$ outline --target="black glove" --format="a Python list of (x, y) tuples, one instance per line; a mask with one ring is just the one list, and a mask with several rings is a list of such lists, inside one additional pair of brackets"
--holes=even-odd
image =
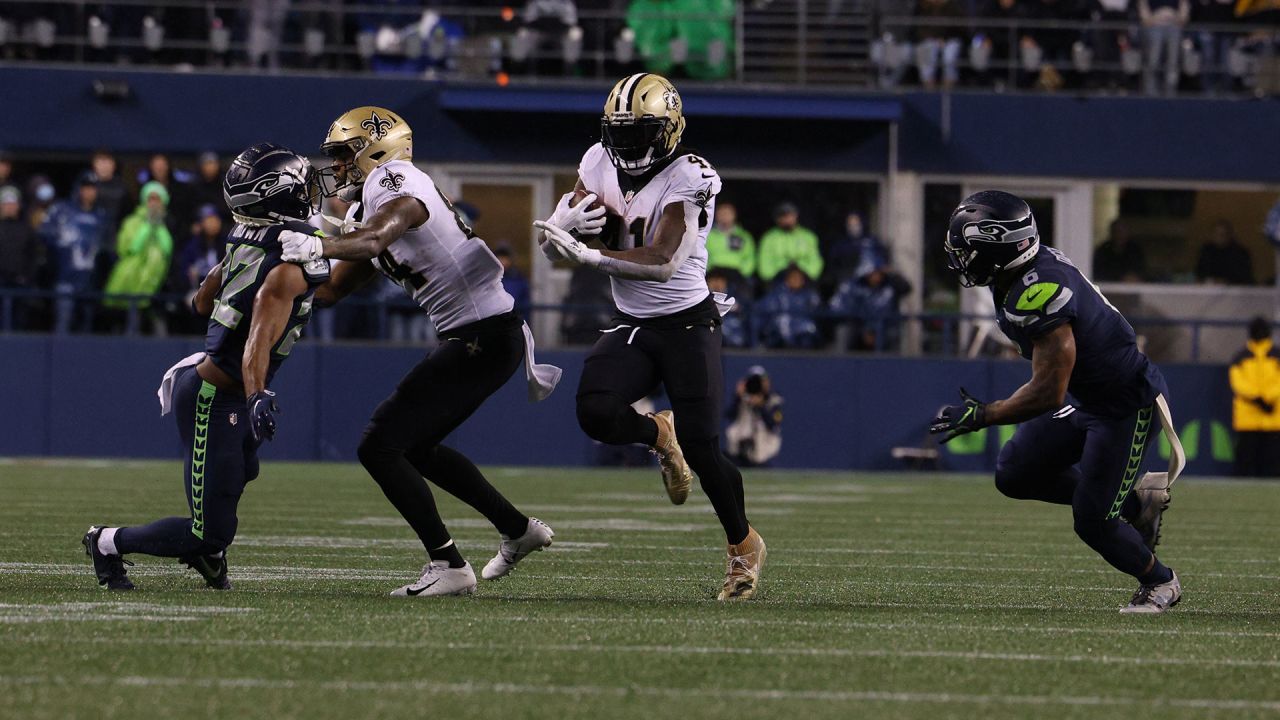
[(247, 401), (251, 432), (255, 441), (260, 443), (264, 440), (273, 440), (276, 429), (276, 422), (273, 414), (280, 411), (275, 401), (275, 392), (264, 390), (250, 396)]
[(1274, 406), (1259, 396), (1251, 399), (1248, 401), (1267, 414), (1271, 414), (1274, 410)]
[(963, 404), (945, 406), (939, 412), (930, 427), (930, 434), (946, 433), (940, 442), (945, 443), (958, 436), (975, 431), (985, 427), (985, 405), (973, 397), (962, 387), (960, 391)]

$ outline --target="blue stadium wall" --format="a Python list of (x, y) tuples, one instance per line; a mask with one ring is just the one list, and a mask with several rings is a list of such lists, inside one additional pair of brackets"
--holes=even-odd
[[(686, 140), (724, 168), (885, 173), (889, 156), (890, 122), (899, 127), (899, 168), (926, 173), (1280, 182), (1280, 99), (1163, 99), (1036, 94), (1030, 95), (906, 93), (900, 94), (714, 90), (690, 85), (683, 94), (690, 123)], [(7, 97), (22, 98), (21, 108), (0, 114), (0, 147), (31, 151), (83, 153), (102, 145), (124, 153), (217, 151), (229, 154), (266, 139), (306, 151), (315, 151), (331, 119), (352, 106), (376, 104), (399, 110), (414, 126), (418, 160), (572, 166), (599, 132), (596, 118), (608, 86), (498, 88), (494, 85), (445, 85), (414, 79), (171, 73), (113, 70), (53, 70), (0, 65), (0, 84)], [(92, 85), (102, 80), (128, 83), (129, 98), (107, 102), (97, 99)]]
[[(173, 417), (160, 417), (155, 390), (165, 369), (178, 359), (201, 348), (198, 340), (136, 340), (100, 337), (0, 336), (0, 456), (66, 456), (176, 458), (180, 455)], [(780, 467), (838, 469), (896, 469), (904, 467), (889, 454), (894, 446), (921, 446), (926, 437), (928, 420), (941, 403), (953, 401), (960, 385), (982, 398), (1005, 396), (1028, 378), (1029, 364), (1018, 362), (743, 354), (726, 357), (726, 393), (750, 364), (764, 364), (786, 402), (783, 451), (776, 464)], [(353, 461), (361, 430), (372, 411), (423, 353), (417, 348), (346, 344), (326, 346), (302, 344), (274, 383), (283, 410), (278, 438), (263, 450), (263, 459)], [(596, 451), (575, 425), (574, 395), (583, 357), (581, 351), (540, 352), (539, 361), (556, 363), (566, 370), (560, 389), (542, 404), (527, 403), (522, 371), (447, 442), (486, 464), (565, 466), (590, 464)], [(1191, 473), (1229, 474), (1229, 396), (1225, 368), (1187, 365), (1164, 367), (1173, 394), (1173, 414), (1192, 460)], [(942, 466), (950, 470), (989, 471), (1008, 430), (993, 429), (954, 442), (943, 450)], [(1147, 465), (1162, 464), (1153, 451)]]

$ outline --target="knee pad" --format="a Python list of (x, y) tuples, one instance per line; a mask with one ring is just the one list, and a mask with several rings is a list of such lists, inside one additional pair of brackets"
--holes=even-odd
[(576, 406), (577, 418), (581, 429), (595, 441), (613, 444), (619, 442), (617, 438), (619, 416), (630, 408), (619, 396), (609, 393), (591, 393), (577, 397)]
[(1015, 468), (1006, 464), (998, 463), (994, 479), (997, 490), (1007, 497), (1015, 499), (1024, 499), (1025, 495), (1022, 488), (1022, 474), (1017, 472)]

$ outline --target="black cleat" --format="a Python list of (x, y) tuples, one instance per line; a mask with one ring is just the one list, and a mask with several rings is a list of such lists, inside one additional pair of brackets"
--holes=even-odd
[(209, 588), (220, 590), (231, 590), (232, 586), (228, 578), (228, 568), (225, 551), (218, 557), (207, 555), (190, 556), (179, 558), (179, 562), (196, 571), (203, 577)]
[(119, 555), (109, 555), (102, 553), (98, 550), (98, 539), (105, 526), (92, 526), (84, 536), (82, 542), (86, 553), (92, 560), (94, 568), (99, 584), (111, 590), (133, 590), (135, 586), (128, 577), (124, 565), (134, 565)]

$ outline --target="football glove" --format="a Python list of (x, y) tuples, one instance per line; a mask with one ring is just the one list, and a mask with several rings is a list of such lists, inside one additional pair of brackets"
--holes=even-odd
[(985, 419), (985, 405), (968, 393), (965, 389), (961, 387), (960, 392), (963, 404), (945, 406), (938, 413), (930, 427), (930, 434), (946, 433), (940, 441), (944, 444), (960, 435), (976, 431), (986, 426)]
[(300, 262), (304, 263), (316, 261), (323, 257), (323, 246), (321, 237), (290, 230), (282, 230), (279, 235), (282, 249), (281, 258), (289, 262)]
[(273, 440), (276, 429), (276, 422), (273, 414), (280, 411), (275, 401), (275, 393), (268, 390), (263, 390), (250, 396), (247, 401), (251, 432), (255, 442), (260, 443), (266, 440)]
[(543, 231), (549, 244), (554, 246), (555, 250), (568, 261), (581, 265), (598, 266), (603, 256), (599, 251), (588, 247), (560, 227), (547, 221), (539, 221), (533, 222), (533, 226)]
[(598, 235), (606, 224), (606, 209), (602, 206), (592, 209), (591, 205), (598, 199), (594, 193), (587, 194), (576, 206), (570, 207), (570, 203), (574, 196), (574, 192), (564, 194), (558, 203), (555, 211), (547, 221), (572, 234), (581, 235)]

